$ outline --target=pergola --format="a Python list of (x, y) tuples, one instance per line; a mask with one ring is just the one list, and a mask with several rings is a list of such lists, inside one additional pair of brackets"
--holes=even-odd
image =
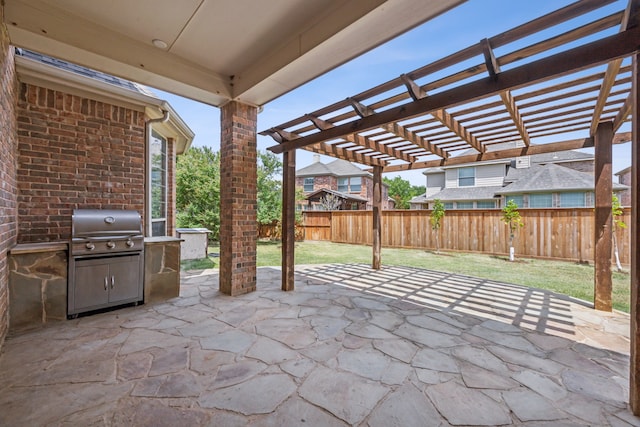
[[(284, 154), (282, 289), (292, 291), (294, 282), (294, 225), (295, 149), (303, 149), (371, 166), (374, 177), (373, 237), (373, 269), (381, 267), (381, 173), (466, 163), (582, 148), (595, 147), (595, 309), (611, 311), (611, 244), (612, 144), (632, 141), (631, 343), (630, 403), (635, 414), (640, 414), (640, 366), (639, 293), (640, 241), (637, 227), (640, 202), (638, 195), (638, 174), (640, 166), (640, 144), (638, 114), (640, 95), (639, 53), (640, 37), (640, 0), (629, 0), (626, 9), (607, 15), (601, 9), (613, 1), (583, 0), (488, 39), (358, 94), (262, 132), (278, 142), (269, 150)], [(631, 121), (632, 132), (617, 133), (627, 121)], [(584, 23), (579, 26), (562, 24), (578, 18)], [(455, 156), (472, 148), (478, 154)]]

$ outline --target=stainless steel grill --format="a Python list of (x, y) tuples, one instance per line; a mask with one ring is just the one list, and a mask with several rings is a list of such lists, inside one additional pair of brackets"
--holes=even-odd
[(81, 313), (124, 304), (143, 302), (144, 241), (141, 218), (137, 211), (128, 210), (77, 209), (73, 211), (69, 263), (68, 296), (68, 317), (74, 317)]

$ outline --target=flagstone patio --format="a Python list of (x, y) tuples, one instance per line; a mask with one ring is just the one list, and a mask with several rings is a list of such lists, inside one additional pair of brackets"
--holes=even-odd
[(258, 291), (235, 298), (219, 294), (217, 270), (183, 272), (180, 297), (166, 303), (133, 307), (63, 322), (41, 329), (11, 334), (4, 343), (0, 357), (0, 425), (273, 426), (387, 426), (510, 425), (539, 426), (609, 425), (614, 426), (640, 425), (640, 421), (627, 409), (629, 374), (629, 318), (626, 314), (596, 312), (585, 303), (545, 291), (408, 267), (387, 267), (375, 272), (365, 265), (331, 265), (323, 266), (296, 266), (296, 291), (281, 292), (279, 268), (258, 268)]

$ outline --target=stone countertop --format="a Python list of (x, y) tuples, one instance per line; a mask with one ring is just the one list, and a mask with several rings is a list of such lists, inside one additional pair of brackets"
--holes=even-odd
[(68, 251), (68, 243), (59, 241), (57, 242), (50, 242), (28, 243), (18, 244), (10, 249), (9, 253), (13, 255), (48, 252), (64, 251)]
[(152, 244), (160, 244), (174, 242), (180, 242), (184, 240), (179, 238), (166, 236), (162, 236), (160, 237), (145, 237), (144, 241), (145, 245)]

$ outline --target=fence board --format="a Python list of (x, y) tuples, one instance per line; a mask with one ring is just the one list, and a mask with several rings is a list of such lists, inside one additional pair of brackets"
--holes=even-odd
[[(570, 209), (520, 209), (524, 227), (517, 231), (514, 243), (516, 256), (560, 259), (574, 261), (593, 261), (594, 247), (594, 210), (590, 208), (574, 208)], [(508, 228), (500, 220), (502, 214), (500, 210), (449, 210), (443, 219), (440, 231), (440, 247), (444, 250), (487, 253), (504, 255), (508, 254)], [(372, 211), (347, 211), (317, 212), (304, 212), (305, 238), (309, 240), (325, 240), (334, 242), (367, 245), (372, 245)], [(435, 236), (429, 222), (430, 211), (421, 210), (382, 211), (382, 243), (384, 247), (435, 249)], [(629, 227), (617, 230), (621, 262), (628, 265), (630, 257), (630, 238)], [(622, 221), (630, 226), (630, 209), (623, 209)]]

